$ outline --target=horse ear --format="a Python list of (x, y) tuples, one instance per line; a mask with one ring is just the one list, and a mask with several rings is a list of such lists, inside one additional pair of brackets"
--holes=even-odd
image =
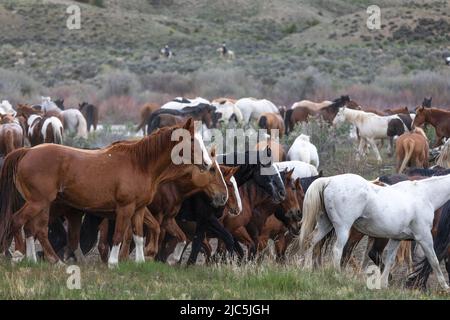
[(292, 169), (287, 171), (287, 176), (289, 179), (292, 175), (294, 171), (294, 168), (292, 168)]
[(318, 173), (319, 177), (323, 177), (323, 170), (320, 170), (319, 175)]
[(210, 154), (211, 158), (215, 158), (216, 156), (216, 147), (217, 146), (213, 145), (210, 150)]

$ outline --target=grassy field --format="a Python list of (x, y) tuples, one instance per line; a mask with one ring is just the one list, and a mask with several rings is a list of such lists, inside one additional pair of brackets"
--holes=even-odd
[(110, 270), (104, 265), (96, 263), (81, 266), (81, 290), (69, 290), (66, 285), (69, 276), (64, 267), (57, 267), (42, 263), (33, 266), (24, 262), (12, 267), (8, 262), (1, 262), (0, 267), (0, 299), (168, 299), (294, 299), (298, 300), (309, 299), (448, 299), (449, 295), (441, 294), (435, 290), (431, 292), (422, 292), (403, 289), (398, 284), (387, 290), (369, 290), (366, 285), (365, 274), (338, 273), (330, 269), (312, 272), (300, 270), (293, 265), (279, 265), (268, 262), (238, 266), (233, 264), (189, 267), (176, 267), (154, 262), (137, 265), (132, 262), (122, 263), (118, 269)]

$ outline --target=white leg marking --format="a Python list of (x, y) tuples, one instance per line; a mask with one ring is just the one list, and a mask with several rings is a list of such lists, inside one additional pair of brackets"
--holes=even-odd
[(34, 237), (32, 236), (27, 238), (26, 239), (26, 255), (27, 259), (35, 263), (37, 262)]
[(139, 263), (140, 262), (145, 262), (144, 251), (144, 238), (136, 235), (133, 235), (133, 239), (135, 243), (136, 248), (135, 251), (135, 262)]
[(118, 264), (120, 250), (121, 244), (120, 242), (118, 245), (113, 246), (112, 251), (111, 249), (110, 255), (108, 261), (108, 266), (111, 268), (116, 267)]

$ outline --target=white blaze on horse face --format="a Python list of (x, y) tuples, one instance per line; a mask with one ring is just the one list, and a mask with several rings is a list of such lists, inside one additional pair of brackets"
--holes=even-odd
[(121, 244), (120, 242), (118, 245), (114, 245), (110, 253), (110, 255), (108, 261), (108, 265), (110, 268), (113, 267), (117, 266), (119, 259), (119, 255)]
[(133, 239), (135, 243), (136, 248), (135, 255), (135, 260), (137, 263), (141, 262), (145, 262), (144, 251), (144, 238), (133, 234)]
[(233, 185), (234, 190), (237, 201), (239, 212), (238, 214), (242, 212), (242, 202), (239, 191), (237, 184), (237, 183), (234, 177), (230, 177), (232, 178), (230, 180)]
[(27, 259), (35, 263), (37, 262), (34, 237), (32, 236), (27, 238), (26, 239), (26, 255)]
[(219, 170), (220, 175), (224, 186), (226, 191), (226, 198), (225, 202), (228, 201), (229, 197), (228, 189), (226, 184), (225, 181), (225, 180), (222, 173), (220, 169), (220, 167), (217, 161), (218, 160), (215, 160), (215, 164), (217, 168), (215, 169)]
[[(203, 163), (207, 165), (207, 167), (208, 171), (211, 167), (213, 163), (205, 146), (201, 135), (199, 133), (195, 133), (194, 136), (194, 142), (196, 142), (200, 148), (202, 155), (202, 157)], [(199, 164), (201, 163), (196, 163), (196, 154), (194, 154), (194, 162), (195, 164)], [(194, 146), (194, 151), (195, 149), (195, 144)]]

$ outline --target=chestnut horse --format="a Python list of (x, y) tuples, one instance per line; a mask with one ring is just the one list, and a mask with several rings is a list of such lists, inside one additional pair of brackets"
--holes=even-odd
[(408, 132), (403, 134), (397, 139), (396, 144), (396, 152), (397, 164), (396, 168), (398, 173), (402, 173), (407, 166), (426, 168), (428, 167), (428, 159), (429, 149), (428, 140), (424, 132), (421, 128), (417, 127), (411, 132)]
[(18, 120), (11, 115), (7, 114), (5, 115), (0, 115), (0, 156), (4, 157), (12, 151), (18, 148), (23, 147), (24, 143), (24, 137), (23, 130)]
[(435, 148), (443, 144), (442, 138), (450, 138), (450, 111), (448, 111), (436, 108), (426, 108), (422, 106), (416, 109), (416, 116), (413, 123), (413, 127), (419, 127), (423, 125), (428, 123), (432, 125), (435, 129), (436, 135), (436, 142), (433, 148)]
[[(48, 225), (50, 204), (57, 198), (72, 207), (94, 211), (115, 214), (116, 224), (113, 241), (113, 248), (108, 261), (110, 266), (117, 265), (119, 252), (126, 229), (132, 224), (136, 246), (136, 262), (144, 261), (143, 222), (146, 207), (152, 200), (159, 184), (164, 181), (171, 181), (188, 176), (197, 184), (209, 189), (214, 202), (218, 205), (224, 204), (227, 199), (227, 190), (217, 163), (209, 158), (200, 135), (194, 134), (194, 125), (191, 118), (183, 125), (163, 129), (134, 143), (118, 143), (99, 150), (83, 150), (52, 144), (47, 144), (29, 149), (17, 149), (7, 156), (2, 170), (0, 191), (1, 195), (1, 218), (0, 235), (1, 251), (8, 250), (13, 234), (16, 241), (22, 240), (21, 230), (24, 225), (27, 238), (27, 246), (31, 247), (27, 254), (34, 251), (34, 236), (38, 237), (48, 261), (55, 263), (60, 261), (48, 240)], [(178, 141), (172, 141), (172, 134), (179, 129), (185, 129), (191, 137), (191, 154), (189, 159), (202, 159), (202, 165), (184, 164), (174, 165), (171, 154)], [(17, 208), (17, 199), (21, 196), (25, 201), (25, 206)]]
[(280, 115), (281, 114), (273, 113), (262, 113), (258, 120), (258, 126), (262, 129), (266, 129), (268, 134), (270, 135), (272, 129), (278, 130), (279, 134), (279, 137), (282, 138), (285, 132), (284, 120), (283, 119)]

